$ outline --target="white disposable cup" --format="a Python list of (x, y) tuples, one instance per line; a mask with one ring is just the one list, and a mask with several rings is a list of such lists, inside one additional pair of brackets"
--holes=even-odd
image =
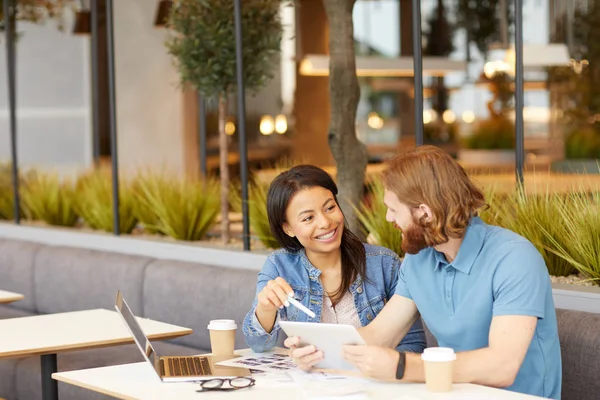
[(233, 320), (211, 320), (207, 328), (209, 329), (212, 355), (219, 356), (228, 356), (234, 354), (235, 337), (237, 326), (236, 322)]
[(453, 372), (453, 365), (456, 358), (456, 354), (452, 348), (442, 347), (433, 347), (429, 348), (426, 348), (421, 357), (424, 362), (426, 389), (431, 392), (448, 392), (452, 390)]

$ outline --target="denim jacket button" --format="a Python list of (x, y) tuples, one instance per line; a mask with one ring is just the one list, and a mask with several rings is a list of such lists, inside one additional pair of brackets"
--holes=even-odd
[(362, 287), (358, 287), (357, 289), (357, 293), (361, 294), (363, 291)]
[(372, 314), (368, 313), (370, 314), (367, 314), (367, 318), (368, 320), (372, 320), (373, 318)]

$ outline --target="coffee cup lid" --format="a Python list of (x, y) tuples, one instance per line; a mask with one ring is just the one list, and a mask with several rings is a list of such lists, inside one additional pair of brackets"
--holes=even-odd
[(235, 321), (233, 320), (222, 319), (220, 320), (211, 320), (207, 328), (210, 330), (230, 330), (237, 329), (237, 325)]
[(452, 361), (456, 359), (456, 354), (452, 348), (444, 347), (432, 347), (425, 349), (421, 356), (422, 360), (426, 361), (435, 362), (443, 362)]

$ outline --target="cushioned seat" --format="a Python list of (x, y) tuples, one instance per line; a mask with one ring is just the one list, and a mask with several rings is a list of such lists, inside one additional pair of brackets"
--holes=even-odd
[(598, 376), (600, 369), (600, 314), (577, 311), (557, 309), (558, 327), (561, 346), (563, 376), (562, 387), (562, 400), (596, 399), (600, 397), (600, 380)]
[(16, 387), (15, 374), (17, 365), (22, 359), (2, 359), (0, 362), (0, 394), (8, 400), (16, 400)]
[(36, 314), (30, 311), (27, 311), (22, 309), (16, 308), (12, 305), (0, 305), (0, 319), (5, 319), (31, 316)]

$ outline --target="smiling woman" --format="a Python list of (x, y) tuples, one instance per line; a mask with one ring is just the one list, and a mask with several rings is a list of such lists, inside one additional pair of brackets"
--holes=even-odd
[[(283, 248), (271, 254), (258, 276), (257, 293), (255, 301), (244, 322), (243, 329), (248, 345), (255, 351), (265, 351), (283, 342), (284, 336), (278, 324), (278, 320), (348, 324), (358, 327), (365, 326), (376, 316), (391, 297), (397, 282), (400, 263), (398, 256), (388, 249), (362, 243), (359, 238), (348, 229), (337, 198), (337, 187), (329, 174), (317, 167), (309, 165), (299, 165), (278, 175), (270, 186), (267, 201), (267, 211), (272, 234)], [(399, 345), (420, 353), (425, 346), (425, 338), (420, 321)], [(310, 310), (315, 316), (303, 314), (290, 301), (291, 297)]]

